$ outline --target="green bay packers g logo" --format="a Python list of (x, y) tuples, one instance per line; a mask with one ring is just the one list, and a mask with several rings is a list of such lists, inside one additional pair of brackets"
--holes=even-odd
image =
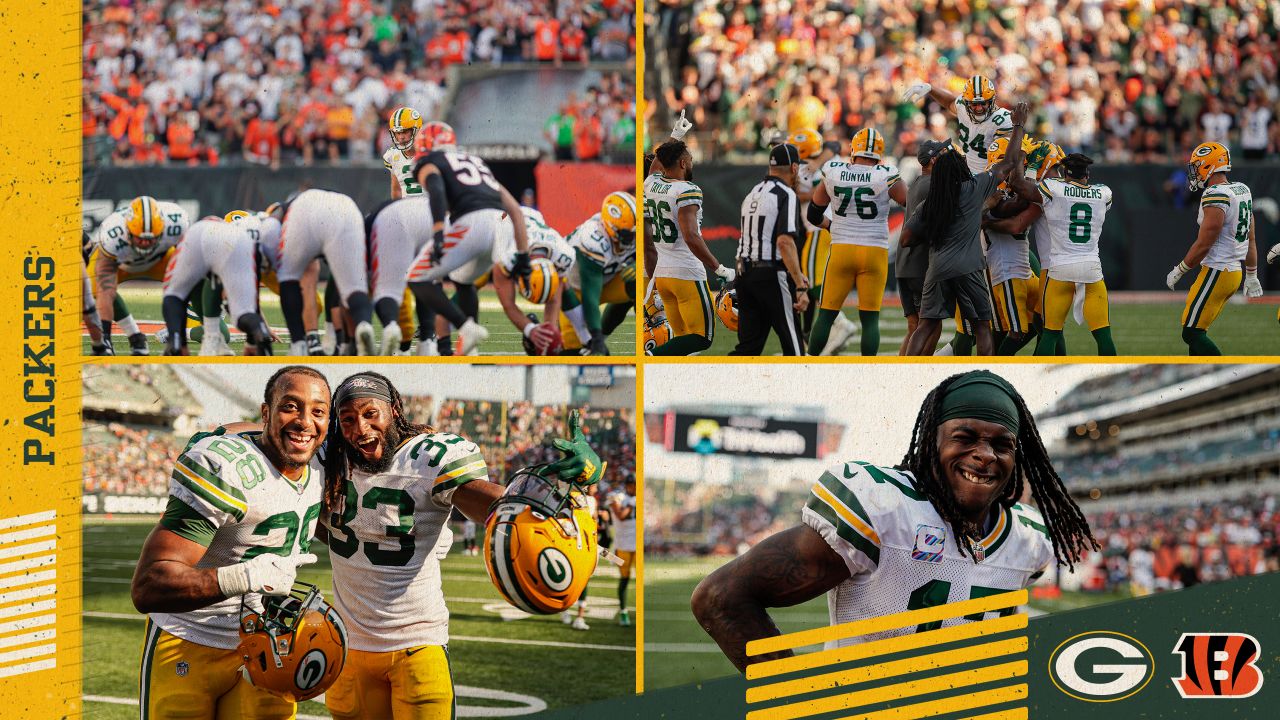
[(1154, 675), (1154, 659), (1149, 650), (1134, 638), (1112, 631), (1093, 631), (1074, 636), (1065, 641), (1054, 650), (1049, 661), (1050, 677), (1059, 690), (1076, 699), (1088, 702), (1111, 702), (1125, 699), (1142, 690)]
[(566, 555), (558, 549), (553, 547), (547, 547), (538, 556), (538, 570), (543, 581), (551, 590), (559, 592), (565, 590), (572, 583), (573, 577), (572, 567)]
[(295, 683), (299, 689), (306, 691), (315, 687), (324, 676), (327, 666), (327, 658), (322, 650), (313, 649), (304, 656), (295, 673)]

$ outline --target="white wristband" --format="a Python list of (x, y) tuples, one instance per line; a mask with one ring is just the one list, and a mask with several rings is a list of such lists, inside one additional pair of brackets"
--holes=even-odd
[(525, 338), (530, 339), (536, 324), (531, 322), (523, 326), (522, 333)]
[(217, 571), (217, 579), (220, 590), (225, 597), (229, 598), (243, 595), (249, 592), (251, 588), (248, 571), (243, 562), (234, 565), (219, 567)]

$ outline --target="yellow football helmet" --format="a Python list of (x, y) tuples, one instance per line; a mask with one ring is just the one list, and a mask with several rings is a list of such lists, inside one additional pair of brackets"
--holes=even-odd
[(242, 210), (234, 210), (227, 213), (223, 218), (226, 223), (233, 223), (251, 217), (249, 212)]
[(1228, 148), (1219, 142), (1206, 142), (1197, 146), (1192, 152), (1187, 165), (1188, 183), (1189, 190), (1193, 192), (1203, 189), (1212, 175), (1219, 172), (1228, 172), (1232, 169), (1230, 154)]
[(544, 304), (558, 292), (560, 287), (560, 279), (553, 262), (544, 256), (530, 259), (531, 272), (527, 277), (517, 278), (517, 286), (521, 294), (525, 299), (538, 304)]
[(600, 214), (602, 223), (607, 235), (613, 240), (625, 246), (634, 245), (637, 220), (636, 202), (634, 196), (626, 192), (611, 192), (603, 201)]
[(553, 614), (567, 609), (577, 602), (595, 569), (598, 557), (597, 525), (586, 498), (577, 486), (541, 476), (539, 466), (518, 470), (502, 496), (496, 500), (486, 523), (484, 551), (486, 566), (492, 583), (510, 604), (531, 614)]
[(794, 145), (797, 149), (802, 160), (807, 160), (819, 154), (822, 150), (823, 142), (822, 137), (816, 130), (810, 129), (804, 129), (792, 133), (786, 140), (787, 143)]
[(851, 157), (864, 157), (879, 161), (884, 150), (884, 139), (882, 134), (871, 128), (864, 128), (855, 134), (851, 142)]
[(645, 323), (644, 340), (644, 348), (647, 352), (651, 352), (657, 347), (670, 341), (673, 335), (673, 329), (664, 314), (650, 319)]
[(391, 115), (388, 122), (389, 129), (394, 147), (403, 152), (408, 152), (413, 148), (416, 135), (423, 125), (422, 116), (414, 109), (407, 107), (399, 107)]
[(716, 299), (716, 314), (727, 329), (737, 332), (739, 324), (736, 290), (728, 288), (722, 288)]
[(248, 606), (242, 598), (238, 650), (243, 658), (245, 668), (253, 685), (292, 702), (299, 702), (319, 696), (336, 680), (344, 665), (347, 653), (347, 633), (342, 619), (336, 610), (326, 602), (316, 586), (296, 581), (290, 594), (282, 597), (262, 596), (263, 609), (259, 611)]
[(989, 118), (994, 111), (996, 90), (994, 83), (984, 76), (974, 75), (965, 84), (961, 94), (960, 100), (967, 110), (971, 118), (976, 122), (981, 122)]
[(154, 246), (163, 235), (165, 231), (165, 223), (157, 201), (151, 196), (139, 196), (131, 202), (125, 217), (126, 228), (130, 235), (130, 244), (141, 250), (147, 250)]

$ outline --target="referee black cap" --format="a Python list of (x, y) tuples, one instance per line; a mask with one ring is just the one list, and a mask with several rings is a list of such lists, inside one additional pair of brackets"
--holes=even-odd
[(787, 143), (783, 143), (772, 148), (770, 155), (770, 166), (788, 166), (792, 164), (799, 164), (801, 161), (798, 149), (794, 145)]

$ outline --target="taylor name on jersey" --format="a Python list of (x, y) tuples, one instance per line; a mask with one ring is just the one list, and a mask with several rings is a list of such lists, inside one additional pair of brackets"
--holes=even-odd
[(152, 247), (144, 251), (134, 248), (126, 224), (130, 210), (127, 206), (109, 215), (98, 229), (97, 242), (102, 252), (116, 259), (120, 267), (127, 272), (140, 272), (148, 269), (170, 249), (176, 246), (189, 227), (189, 219), (185, 211), (176, 203), (161, 201), (156, 204), (164, 220), (164, 234)]
[[(996, 520), (987, 534), (964, 556), (958, 551), (956, 535), (917, 486), (911, 473), (861, 462), (834, 465), (813, 485), (803, 513), (803, 522), (818, 532), (847, 565), (852, 576), (828, 593), (830, 623), (835, 624), (960, 601), (1024, 588), (1039, 578), (1054, 559), (1052, 543), (1040, 512), (1019, 503), (1008, 509), (995, 506)], [(968, 617), (886, 631), (839, 642), (843, 646), (981, 619)], [(999, 612), (1004, 616), (1015, 612), (1012, 608)]]

